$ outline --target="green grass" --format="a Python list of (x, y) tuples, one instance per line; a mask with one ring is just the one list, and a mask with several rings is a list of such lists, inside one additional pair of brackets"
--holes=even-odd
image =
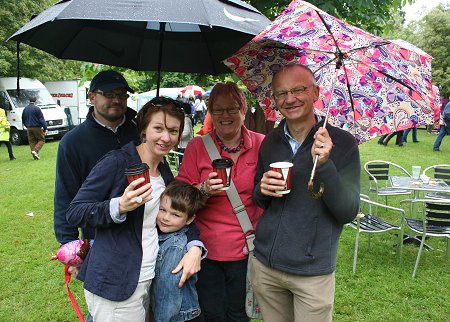
[[(0, 198), (0, 321), (78, 321), (68, 299), (64, 283), (63, 265), (48, 259), (59, 248), (53, 233), (53, 195), (56, 153), (58, 141), (49, 140), (40, 152), (41, 160), (33, 161), (28, 146), (13, 147), (17, 161), (9, 161), (5, 145), (0, 147), (0, 165), (1, 171)], [(352, 267), (355, 233), (353, 229), (345, 228), (341, 238), (336, 275), (336, 295), (333, 321), (448, 321), (450, 309), (449, 299), (450, 269), (449, 261), (444, 258), (445, 242), (432, 238), (428, 241), (435, 249), (423, 253), (416, 280), (411, 279), (411, 275), (418, 248), (408, 245), (404, 248), (403, 265), (399, 265), (395, 247), (397, 236), (384, 234), (372, 237), (371, 251), (368, 252), (367, 235), (361, 238), (356, 275), (352, 275)], [(428, 166), (434, 164), (450, 162), (450, 137), (445, 137), (441, 146), (442, 152), (432, 152), (432, 146), (436, 136), (427, 134), (422, 128), (419, 132), (420, 143), (410, 143), (402, 148), (395, 146), (393, 139), (387, 147), (377, 145), (375, 140), (361, 144), (360, 149), (362, 163), (374, 159), (382, 159), (399, 163), (410, 171), (412, 165)], [(82, 310), (86, 312), (81, 283), (72, 281), (71, 288)], [(363, 192), (367, 190), (367, 177), (362, 173), (361, 185)], [(34, 217), (25, 216), (33, 211)], [(400, 200), (392, 199), (393, 204)]]

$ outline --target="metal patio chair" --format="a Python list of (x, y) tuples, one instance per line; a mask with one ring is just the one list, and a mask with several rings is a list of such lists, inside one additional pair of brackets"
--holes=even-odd
[(376, 195), (376, 200), (378, 203), (378, 197), (385, 197), (385, 203), (387, 206), (387, 200), (388, 196), (396, 196), (400, 195), (411, 196), (411, 192), (409, 190), (392, 187), (390, 177), (392, 174), (411, 177), (411, 174), (405, 169), (399, 165), (389, 161), (377, 160), (373, 160), (365, 163), (364, 165), (364, 169), (368, 176), (369, 180), (369, 190), (368, 194), (375, 193)]
[[(439, 237), (446, 238), (446, 259), (448, 259), (449, 253), (450, 229), (450, 200), (415, 199), (401, 200), (401, 207), (406, 209), (405, 204), (409, 207), (409, 203), (417, 203), (421, 205), (422, 215), (420, 219), (405, 217), (402, 221), (402, 228), (401, 230), (402, 236), (405, 229), (407, 228), (421, 236), (417, 236), (420, 240), (420, 245), (413, 272), (411, 277), (415, 278), (426, 239), (428, 237)], [(400, 260), (402, 257), (403, 243), (400, 246)]]
[[(433, 165), (428, 167), (423, 170), (422, 174), (428, 177), (443, 180), (446, 184), (450, 186), (450, 164), (440, 164), (438, 165)], [(429, 192), (424, 195), (425, 198), (450, 200), (450, 193), (440, 192)]]
[[(360, 197), (360, 210), (357, 216), (348, 226), (356, 230), (355, 244), (353, 266), (353, 273), (356, 273), (356, 268), (358, 253), (360, 233), (369, 233), (368, 246), (370, 252), (371, 234), (376, 233), (384, 233), (393, 230), (401, 231), (401, 222), (405, 212), (402, 209), (389, 206), (375, 202), (370, 200), (368, 196), (361, 194)], [(396, 217), (398, 224), (391, 223), (385, 219), (388, 215)], [(374, 215), (374, 208), (381, 210), (384, 216), (378, 216)], [(398, 244), (402, 244), (402, 239), (401, 237)]]

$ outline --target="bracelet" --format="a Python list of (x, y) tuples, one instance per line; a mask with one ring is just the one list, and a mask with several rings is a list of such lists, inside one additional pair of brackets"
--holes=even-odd
[(205, 181), (201, 183), (199, 189), (200, 192), (203, 196), (208, 197), (211, 195), (205, 190), (205, 187), (206, 181)]

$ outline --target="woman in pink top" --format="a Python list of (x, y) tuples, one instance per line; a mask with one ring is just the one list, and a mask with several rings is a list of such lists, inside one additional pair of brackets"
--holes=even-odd
[[(217, 173), (212, 171), (211, 160), (201, 138), (196, 136), (187, 146), (177, 179), (185, 181), (198, 187), (204, 194), (209, 196), (206, 206), (197, 213), (196, 224), (200, 232), (201, 238), (208, 250), (208, 257), (202, 261), (202, 268), (198, 275), (197, 289), (201, 308), (206, 321), (249, 321), (245, 311), (246, 274), (248, 251), (244, 234), (237, 218), (234, 213), (226, 192), (217, 189), (223, 188), (222, 180), (217, 178)], [(244, 121), (247, 110), (247, 104), (244, 94), (233, 82), (215, 85), (210, 96), (208, 109), (211, 114), (214, 129), (210, 134), (222, 158), (230, 158), (233, 162), (231, 178), (235, 185), (254, 227), (262, 213), (262, 209), (257, 207), (252, 198), (253, 182), (256, 169), (259, 148), (264, 136), (258, 133), (250, 131), (244, 126)]]

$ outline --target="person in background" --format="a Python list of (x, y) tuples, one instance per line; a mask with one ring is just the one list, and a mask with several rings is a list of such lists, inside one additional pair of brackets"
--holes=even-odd
[(41, 149), (45, 143), (45, 136), (48, 132), (47, 128), (47, 124), (40, 108), (36, 105), (37, 97), (30, 97), (29, 100), (30, 103), (24, 109), (22, 115), (22, 121), (24, 125), (27, 129), (27, 134), (32, 156), (34, 160), (40, 160), (39, 153)]
[[(84, 281), (85, 296), (89, 312), (93, 315), (94, 321), (146, 321), (150, 302), (150, 287), (152, 283), (158, 250), (158, 237), (155, 220), (159, 209), (159, 198), (166, 185), (174, 179), (165, 157), (179, 141), (184, 125), (184, 113), (179, 102), (168, 98), (158, 97), (146, 103), (137, 115), (137, 127), (141, 142), (130, 142), (120, 149), (111, 151), (96, 164), (84, 182), (67, 210), (66, 220), (74, 227), (95, 226), (95, 242), (84, 261), (77, 278)], [(179, 287), (182, 287), (186, 280), (200, 269), (201, 248), (202, 244), (198, 240), (198, 231), (193, 225), (188, 232), (189, 250), (177, 266), (171, 268), (174, 274), (182, 270)], [(137, 187), (145, 181), (143, 177), (128, 183), (124, 173), (126, 168), (141, 163), (147, 164), (150, 183)]]
[(245, 119), (244, 124), (248, 129), (259, 133), (266, 134), (273, 130), (276, 121), (271, 121), (267, 120), (261, 107), (257, 105), (256, 107), (252, 107), (248, 109)]
[(404, 146), (403, 145), (403, 135), (404, 131), (403, 130), (399, 131), (398, 131), (388, 134), (381, 143), (385, 146), (387, 146), (388, 142), (395, 136), (396, 136), (396, 142), (395, 144), (400, 147)]
[[(331, 321), (334, 301), (336, 260), (339, 237), (345, 224), (351, 222), (355, 217), (359, 209), (360, 177), (360, 158), (356, 140), (350, 133), (327, 124), (323, 129), (323, 121), (318, 122), (314, 112), (313, 105), (320, 95), (313, 72), (304, 65), (291, 64), (281, 68), (273, 77), (272, 86), (274, 100), (284, 119), (275, 129), (266, 136), (259, 151), (253, 196), (255, 202), (265, 210), (257, 225), (254, 254), (251, 260), (251, 282), (261, 309), (264, 321)], [(275, 192), (284, 189), (286, 183), (280, 173), (271, 170), (270, 163), (287, 160), (293, 163), (291, 178), (293, 183), (290, 193), (282, 195)], [(319, 183), (325, 184), (323, 194), (317, 198), (312, 198), (308, 190), (308, 182), (313, 166), (313, 160), (319, 155), (315, 176), (316, 190)]]
[(7, 119), (6, 114), (4, 109), (0, 108), (0, 144), (4, 143), (6, 145), (8, 152), (10, 161), (11, 160), (12, 161), (16, 160), (13, 153), (12, 146), (10, 142), (10, 124)]
[[(191, 141), (194, 135), (192, 122), (190, 116), (190, 107), (189, 103), (182, 103), (184, 114), (185, 112), (184, 123), (184, 127), (183, 132), (181, 136), (180, 143), (178, 144), (178, 148), (177, 152), (184, 153), (188, 143)], [(184, 155), (179, 155), (179, 164), (181, 164), (183, 156)]]
[(207, 112), (207, 108), (205, 103), (201, 94), (200, 93), (194, 103), (195, 107), (194, 126), (198, 123), (199, 119), (203, 126), (206, 110)]
[(211, 114), (208, 110), (206, 113), (206, 115), (203, 124), (200, 130), (195, 133), (199, 135), (204, 135), (210, 133), (213, 129), (214, 128), (212, 120)]
[[(187, 146), (177, 179), (184, 181), (199, 188), (202, 192), (208, 198), (205, 207), (198, 211), (195, 222), (200, 231), (201, 237), (208, 251), (207, 257), (202, 263), (202, 269), (198, 275), (197, 289), (201, 308), (204, 315), (205, 321), (249, 321), (245, 311), (246, 279), (248, 256), (245, 236), (225, 191), (220, 190), (223, 186), (222, 181), (212, 167), (212, 162), (208, 154), (201, 137), (195, 137)], [(251, 194), (253, 189), (253, 178), (255, 174), (257, 154), (264, 135), (250, 131), (244, 126), (244, 120), (247, 109), (246, 97), (234, 82), (216, 84), (210, 94), (208, 111), (211, 115), (214, 129), (210, 134), (221, 157), (233, 160), (231, 179), (234, 183), (249, 216), (251, 222), (255, 228), (262, 211), (253, 201)]]
[(444, 137), (447, 135), (450, 135), (450, 102), (449, 100), (444, 108), (443, 108), (440, 120), (440, 127), (438, 135), (434, 143), (433, 147), (433, 151), (441, 151), (440, 146)]
[(197, 278), (194, 274), (180, 289), (178, 285), (181, 273), (172, 274), (172, 268), (175, 267), (187, 251), (186, 247), (187, 241), (187, 227), (195, 218), (197, 212), (204, 204), (204, 197), (196, 187), (178, 180), (173, 180), (166, 188), (160, 197), (160, 205), (156, 220), (158, 228), (159, 250), (155, 270), (155, 277), (151, 289), (151, 300), (152, 310), (154, 314), (155, 322), (178, 321), (191, 321), (200, 315), (201, 311), (198, 302), (197, 292), (195, 286)]
[(410, 131), (412, 130), (412, 137), (413, 143), (419, 143), (417, 136), (417, 127), (413, 127), (405, 130), (402, 137), (402, 141), (403, 143), (407, 143), (407, 138)]

